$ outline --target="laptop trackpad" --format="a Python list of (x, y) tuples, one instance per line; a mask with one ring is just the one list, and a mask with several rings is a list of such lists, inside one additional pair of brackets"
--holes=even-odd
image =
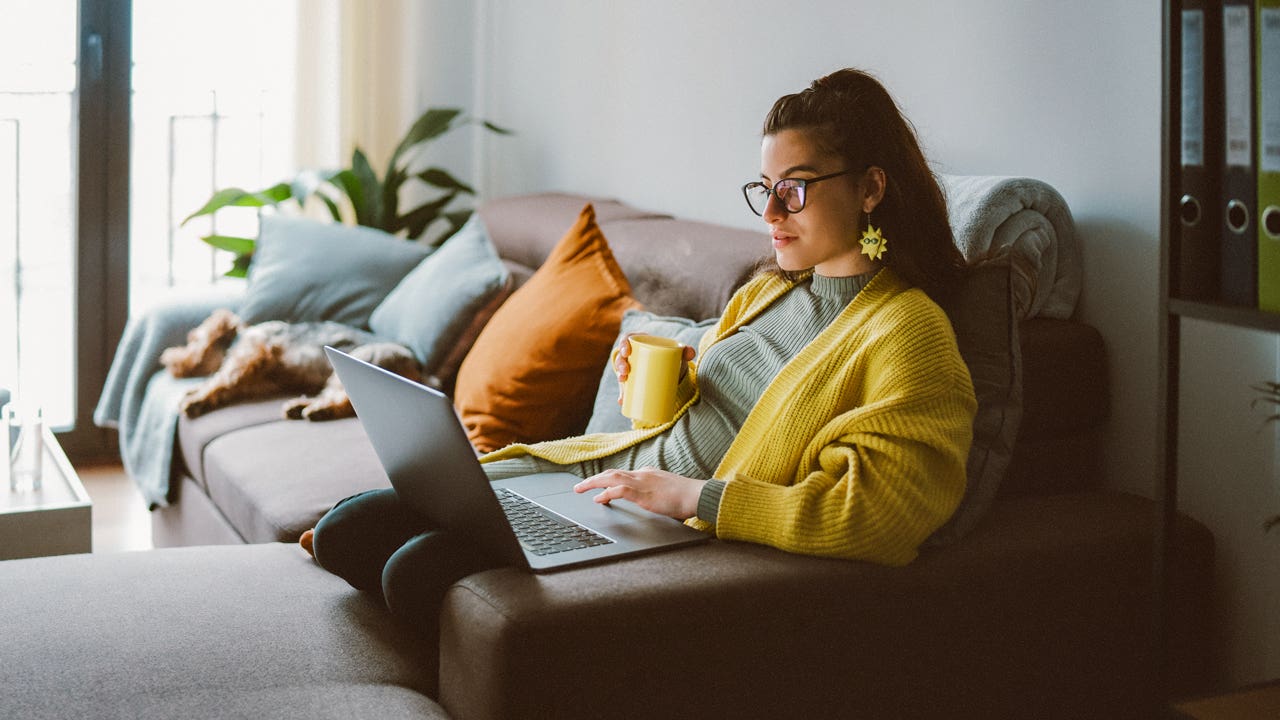
[(541, 473), (496, 481), (494, 485), (503, 486), (514, 492), (534, 500), (548, 509), (588, 526), (600, 528), (610, 525), (644, 522), (651, 523), (656, 519), (679, 527), (684, 524), (671, 518), (650, 512), (628, 500), (616, 500), (607, 505), (596, 503), (593, 498), (603, 491), (594, 489), (583, 493), (576, 493), (571, 488), (581, 480), (569, 473)]
[(581, 494), (571, 491), (538, 498), (538, 502), (548, 509), (570, 518), (586, 526), (601, 528), (609, 525), (628, 524), (638, 522), (652, 523), (656, 518), (673, 523), (679, 523), (670, 518), (652, 513), (627, 500), (616, 500), (607, 505), (596, 503), (593, 498), (602, 491), (592, 490)]
[(527, 498), (539, 501), (543, 496), (562, 493), (571, 490), (581, 479), (569, 473), (561, 472), (551, 472), (533, 474), (498, 480), (492, 483), (496, 486), (506, 487), (512, 491)]

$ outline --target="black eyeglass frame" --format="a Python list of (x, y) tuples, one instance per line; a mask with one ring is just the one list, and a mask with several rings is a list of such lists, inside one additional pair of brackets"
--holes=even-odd
[[(767, 208), (770, 195), (777, 198), (782, 209), (789, 214), (799, 213), (806, 207), (807, 199), (806, 189), (808, 185), (829, 179), (851, 174), (852, 170), (847, 169), (838, 172), (820, 176), (815, 178), (783, 178), (776, 182), (773, 187), (768, 187), (761, 181), (754, 181), (746, 183), (742, 187), (744, 198), (752, 212), (761, 218)], [(787, 207), (785, 198), (778, 194), (778, 186), (784, 183), (793, 183), (799, 198), (799, 208), (792, 210)], [(751, 201), (751, 190), (758, 187), (769, 191), (765, 196), (765, 207), (758, 212)]]

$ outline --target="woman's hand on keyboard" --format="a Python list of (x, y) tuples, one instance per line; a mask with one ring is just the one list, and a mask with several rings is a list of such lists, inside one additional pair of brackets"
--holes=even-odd
[(608, 470), (584, 480), (574, 486), (574, 490), (579, 493), (596, 488), (604, 489), (593, 499), (599, 503), (606, 504), (613, 500), (626, 499), (652, 512), (682, 520), (692, 517), (697, 513), (698, 501), (705, 481), (688, 478), (669, 472), (650, 467), (634, 470)]

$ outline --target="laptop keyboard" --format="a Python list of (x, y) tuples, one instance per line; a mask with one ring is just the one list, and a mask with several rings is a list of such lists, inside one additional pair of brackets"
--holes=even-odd
[(506, 515), (522, 546), (534, 554), (541, 556), (612, 543), (613, 541), (569, 520), (554, 514), (538, 505), (504, 488), (494, 488)]

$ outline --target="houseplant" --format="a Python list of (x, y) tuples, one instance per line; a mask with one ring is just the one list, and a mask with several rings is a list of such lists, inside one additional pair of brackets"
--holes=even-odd
[[(422, 170), (411, 169), (412, 160), (427, 143), (463, 126), (477, 124), (489, 131), (506, 136), (510, 131), (487, 121), (465, 116), (460, 108), (428, 108), (414, 123), (395, 149), (380, 179), (363, 151), (357, 146), (353, 152), (350, 167), (337, 170), (300, 172), (294, 178), (255, 192), (234, 187), (218, 190), (205, 204), (182, 221), (183, 225), (194, 218), (212, 214), (225, 207), (275, 207), (290, 201), (303, 205), (312, 198), (322, 202), (335, 222), (351, 222), (418, 240), (436, 220), (443, 220), (447, 226), (430, 244), (439, 244), (464, 224), (472, 212), (471, 208), (451, 206), (460, 195), (475, 195), (473, 189), (443, 168), (433, 166)], [(233, 265), (226, 275), (232, 277), (245, 277), (255, 245), (254, 238), (213, 234), (200, 238), (213, 247), (235, 254)], [(402, 209), (400, 192), (412, 179), (438, 191), (437, 196), (409, 209)]]

